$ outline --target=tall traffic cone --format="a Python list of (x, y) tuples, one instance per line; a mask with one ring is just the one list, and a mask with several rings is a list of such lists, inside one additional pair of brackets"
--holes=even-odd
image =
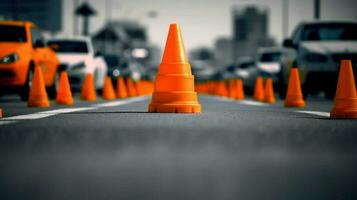
[(94, 83), (93, 75), (89, 73), (90, 74), (87, 74), (85, 79), (81, 90), (81, 94), (80, 96), (81, 100), (90, 101), (95, 101), (96, 99), (96, 93)]
[(30, 107), (48, 107), (50, 106), (50, 102), (49, 102), (45, 86), (43, 75), (41, 67), (35, 67), (35, 70), (34, 75), (32, 81), (32, 85), (30, 89), (29, 99), (27, 105)]
[(331, 111), (330, 116), (332, 118), (344, 118), (357, 119), (357, 95), (355, 81), (353, 73), (352, 65), (350, 60), (342, 60), (341, 62), (339, 75), (336, 93), (334, 101), (334, 105)]
[(264, 102), (271, 104), (274, 104), (275, 102), (275, 98), (273, 86), (273, 82), (271, 78), (269, 78), (271, 77), (267, 78), (265, 85), (264, 98)]
[(118, 98), (127, 98), (128, 96), (127, 92), (127, 88), (124, 81), (123, 77), (118, 77), (117, 82), (116, 93)]
[(72, 105), (74, 102), (72, 95), (70, 86), (68, 78), (68, 75), (66, 71), (62, 71), (60, 75), (59, 85), (57, 93), (55, 103), (56, 101), (56, 104), (68, 105)]
[(133, 97), (137, 95), (136, 93), (136, 89), (132, 80), (129, 76), (126, 80), (127, 87), (128, 91), (127, 89), (128, 93), (128, 96)]
[(104, 99), (108, 100), (112, 100), (116, 98), (116, 96), (114, 90), (114, 89), (111, 78), (108, 75), (105, 79), (105, 82), (103, 88), (102, 95)]
[(290, 73), (288, 87), (287, 93), (285, 101), (285, 107), (304, 107), (305, 105), (305, 104), (302, 93), (300, 81), (298, 68), (291, 68)]
[(3, 116), (3, 113), (1, 107), (0, 109), (0, 118), (4, 117)]
[(185, 113), (197, 113), (201, 112), (201, 106), (198, 101), (197, 94), (194, 90), (194, 77), (191, 72), (191, 67), (188, 62), (188, 58), (185, 50), (179, 25), (177, 24), (171, 24), (170, 26), (162, 61), (160, 65), (158, 74), (156, 78), (154, 92), (152, 95), (152, 99), (148, 109), (151, 112)]
[(241, 79), (237, 79), (239, 80), (236, 80), (236, 99), (239, 100), (243, 100), (245, 97), (244, 89), (243, 87), (243, 83)]
[(258, 76), (256, 80), (255, 86), (253, 99), (257, 101), (263, 101), (264, 99), (264, 95), (263, 78), (260, 76)]

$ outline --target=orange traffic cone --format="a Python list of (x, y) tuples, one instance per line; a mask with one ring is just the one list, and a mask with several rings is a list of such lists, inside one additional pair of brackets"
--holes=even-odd
[(227, 90), (226, 83), (224, 81), (220, 81), (222, 82), (219, 82), (217, 87), (216, 94), (217, 95), (223, 97), (224, 97), (228, 96), (228, 92)]
[(68, 105), (72, 105), (74, 102), (74, 100), (73, 100), (70, 86), (68, 78), (68, 75), (66, 71), (62, 71), (60, 76), (59, 85), (57, 93), (55, 103), (56, 101), (56, 104)]
[(94, 83), (93, 75), (91, 74), (87, 74), (82, 87), (81, 92), (81, 97), (80, 95), (81, 100), (90, 101), (95, 101), (96, 99), (96, 93)]
[(116, 98), (116, 96), (114, 90), (114, 89), (111, 78), (108, 75), (105, 79), (105, 81), (102, 93), (103, 98), (107, 100), (111, 100)]
[(334, 105), (331, 111), (330, 116), (332, 118), (350, 118), (357, 119), (357, 95), (355, 81), (353, 73), (352, 65), (350, 60), (342, 60), (341, 63), (338, 81), (335, 98), (334, 103)]
[(264, 98), (264, 102), (271, 104), (274, 104), (275, 102), (275, 98), (273, 86), (273, 82), (271, 78), (269, 76), (266, 81), (264, 95), (265, 95)]
[(263, 78), (260, 76), (258, 76), (256, 80), (255, 86), (253, 99), (257, 101), (263, 101), (264, 99), (264, 95)]
[(116, 94), (117, 92), (117, 97), (120, 98), (126, 98), (128, 97), (127, 90), (123, 77), (118, 77), (117, 83)]
[(229, 98), (235, 99), (236, 97), (236, 91), (235, 80), (231, 79), (232, 80), (229, 80), (228, 84), (229, 94)]
[(137, 95), (136, 93), (136, 89), (132, 80), (129, 76), (126, 80), (127, 87), (128, 91), (128, 96), (133, 97)]
[(35, 70), (34, 75), (32, 81), (32, 85), (30, 89), (29, 99), (27, 105), (30, 107), (48, 107), (50, 106), (50, 102), (49, 102), (45, 86), (43, 75), (41, 67), (35, 67)]
[(241, 79), (238, 79), (236, 82), (236, 99), (239, 100), (243, 100), (245, 97), (244, 89), (243, 87), (243, 83)]
[(305, 102), (304, 102), (302, 93), (300, 81), (298, 68), (291, 68), (290, 73), (288, 87), (287, 93), (285, 101), (285, 107), (303, 107), (305, 106)]
[(0, 109), (0, 118), (4, 117), (3, 116), (3, 113), (1, 107)]
[(188, 62), (188, 58), (185, 50), (179, 25), (177, 24), (171, 24), (170, 27), (163, 56), (156, 79), (154, 91), (151, 102), (148, 109), (151, 112), (186, 113), (197, 113), (201, 112), (201, 106), (198, 101), (197, 94), (194, 90), (194, 77), (191, 72), (191, 67)]

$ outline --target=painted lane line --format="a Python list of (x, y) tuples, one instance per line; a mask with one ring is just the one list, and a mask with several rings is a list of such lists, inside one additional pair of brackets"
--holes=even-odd
[(330, 117), (330, 113), (329, 112), (313, 111), (301, 110), (299, 110), (294, 112), (307, 114), (319, 116), (321, 117), (325, 117), (329, 118)]
[(269, 104), (264, 103), (251, 100), (237, 100), (225, 97), (211, 97), (211, 98), (222, 101), (229, 102), (235, 102), (241, 104), (247, 105), (260, 106), (268, 106)]
[(15, 120), (28, 120), (39, 119), (53, 116), (66, 113), (77, 112), (81, 111), (94, 110), (103, 107), (119, 106), (129, 104), (136, 102), (145, 100), (150, 97), (146, 96), (145, 97), (141, 97), (133, 98), (125, 100), (114, 101), (114, 102), (103, 103), (91, 105), (91, 107), (87, 107), (69, 108), (57, 109), (53, 110), (43, 111), (37, 113), (27, 114), (9, 117), (7, 117), (0, 119), (0, 125), (3, 125), (17, 122), (19, 122)]
[(59, 114), (65, 113), (76, 112), (86, 110), (96, 109), (95, 108), (89, 107), (84, 107), (82, 108), (74, 108), (60, 109), (45, 111), (40, 112), (36, 113), (21, 115), (10, 117), (3, 118), (3, 120), (26, 120), (39, 119), (48, 117), (53, 116)]
[(249, 100), (244, 100), (242, 101), (237, 101), (238, 103), (247, 105), (260, 106), (268, 106), (268, 104), (260, 102)]
[(17, 121), (4, 121), (0, 120), (0, 126), (2, 125), (14, 123)]
[(145, 97), (140, 97), (129, 99), (123, 100), (119, 100), (111, 102), (96, 104), (93, 105), (93, 107), (110, 107), (119, 106), (132, 103), (145, 100), (149, 98), (149, 96), (143, 96)]

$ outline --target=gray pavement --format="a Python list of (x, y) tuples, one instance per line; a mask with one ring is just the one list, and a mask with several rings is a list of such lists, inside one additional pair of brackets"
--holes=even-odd
[[(239, 102), (205, 96), (200, 96), (200, 101), (203, 107), (203, 113), (191, 115), (183, 114), (155, 114), (146, 112), (149, 99), (119, 106), (100, 108), (60, 114), (35, 120), (17, 120), (13, 123), (0, 126), (0, 199), (167, 199), (347, 199), (357, 199), (357, 158), (357, 120), (330, 120), (327, 116), (295, 112), (299, 109), (287, 109), (282, 106), (284, 102), (279, 101), (274, 105), (249, 105)], [(0, 107), (4, 109), (5, 117), (40, 112), (37, 108), (27, 109), (25, 104), (14, 99), (4, 99), (0, 100)], [(328, 112), (333, 103), (317, 98), (307, 101), (307, 107), (301, 110)], [(92, 103), (77, 101), (73, 107), (91, 107)], [(48, 110), (67, 108), (54, 106)]]

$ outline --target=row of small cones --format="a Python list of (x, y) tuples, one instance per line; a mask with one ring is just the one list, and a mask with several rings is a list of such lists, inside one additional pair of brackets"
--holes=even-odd
[[(227, 81), (210, 81), (206, 83), (201, 83), (196, 85), (196, 91), (200, 93), (207, 94), (215, 95), (229, 98), (237, 100), (245, 100), (245, 94), (243, 86), (243, 81), (240, 79), (231, 79)], [(273, 86), (273, 82), (271, 78), (267, 78), (265, 86), (263, 86), (263, 78), (259, 76), (256, 81), (254, 93), (254, 99), (258, 101), (274, 104), (275, 103), (275, 99)]]
[[(108, 100), (112, 100), (116, 98), (123, 98), (139, 96), (147, 95), (152, 93), (153, 86), (153, 82), (141, 80), (134, 83), (131, 78), (127, 78), (125, 82), (123, 77), (119, 77), (117, 81), (117, 85), (116, 89), (114, 89), (111, 78), (107, 76), (103, 87), (102, 94), (103, 99)], [(35, 67), (35, 70), (30, 91), (29, 98), (27, 105), (30, 107), (49, 107), (50, 103), (46, 91), (42, 71), (40, 67)], [(74, 102), (71, 90), (67, 72), (63, 70), (60, 75), (59, 85), (56, 98), (55, 100), (56, 104), (65, 105), (72, 105)], [(93, 74), (87, 74), (86, 76), (81, 90), (80, 99), (86, 101), (96, 101), (97, 97), (94, 81)]]
[[(341, 62), (338, 83), (333, 107), (330, 114), (330, 118), (357, 118), (357, 95), (355, 82), (353, 72), (351, 60), (342, 60)], [(210, 81), (206, 83), (201, 83), (196, 85), (196, 91), (200, 93), (222, 96), (238, 100), (244, 100), (244, 92), (242, 80), (238, 79), (237, 80), (221, 81)], [(284, 105), (287, 107), (304, 107), (305, 103), (302, 92), (298, 68), (291, 68), (287, 92)], [(267, 78), (264, 87), (263, 83), (263, 79), (260, 75), (256, 80), (256, 82), (253, 97), (254, 100), (272, 104), (274, 104), (275, 100), (273, 82), (271, 78)]]

